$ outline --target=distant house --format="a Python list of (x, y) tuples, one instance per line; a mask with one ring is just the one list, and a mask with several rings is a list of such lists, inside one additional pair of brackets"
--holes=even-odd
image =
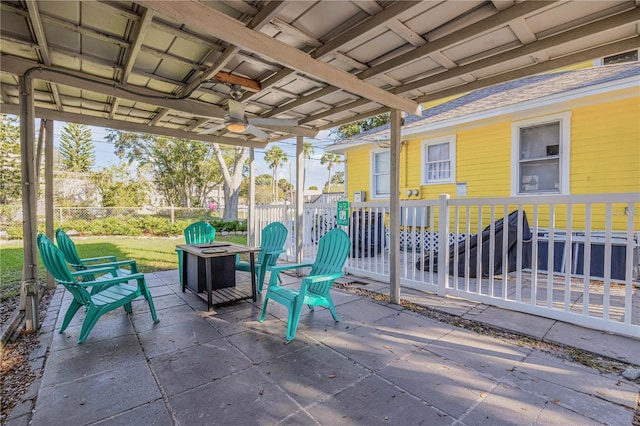
[[(400, 157), (400, 199), (433, 199), (446, 192), (453, 197), (505, 197), (640, 192), (640, 62), (627, 63), (538, 75), (478, 90), (424, 111), (421, 117), (407, 116), (402, 130), (402, 145)], [(351, 201), (365, 193), (367, 201), (389, 200), (389, 124), (334, 144), (325, 149), (346, 155), (346, 193)], [(613, 219), (623, 225), (626, 219), (623, 215)]]

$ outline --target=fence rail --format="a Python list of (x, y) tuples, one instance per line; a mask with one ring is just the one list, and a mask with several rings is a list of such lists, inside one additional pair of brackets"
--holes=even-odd
[[(640, 337), (640, 194), (633, 193), (568, 196), (448, 199), (400, 201), (400, 283), (404, 286), (535, 314), (593, 328)], [(345, 227), (353, 243), (345, 269), (351, 275), (389, 281), (389, 204), (384, 202), (351, 203), (349, 226)], [(303, 218), (303, 259), (313, 261), (318, 239), (336, 225), (336, 204), (305, 204)], [(259, 205), (257, 230), (272, 221), (280, 220), (290, 229), (289, 258), (294, 260), (293, 243), (295, 210), (291, 206), (265, 207)]]

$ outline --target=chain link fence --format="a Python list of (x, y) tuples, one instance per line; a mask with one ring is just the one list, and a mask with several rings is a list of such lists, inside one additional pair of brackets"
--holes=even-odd
[[(181, 235), (185, 222), (191, 223), (195, 220), (205, 220), (209, 221), (222, 220), (224, 213), (222, 209), (162, 207), (146, 207), (54, 207), (54, 228), (62, 227), (66, 229), (74, 229), (81, 233), (95, 234), (103, 233), (112, 234), (120, 229), (124, 236), (136, 231), (131, 229), (133, 224), (144, 233), (152, 233), (156, 232), (160, 235)], [(0, 210), (0, 240), (22, 239), (23, 214), (21, 205), (1, 205)], [(39, 213), (45, 209), (39, 209), (38, 220), (39, 231), (44, 233), (45, 219), (44, 214)], [(245, 221), (247, 217), (247, 207), (241, 206), (238, 210), (238, 220)], [(145, 232), (145, 228), (156, 228), (149, 229)]]

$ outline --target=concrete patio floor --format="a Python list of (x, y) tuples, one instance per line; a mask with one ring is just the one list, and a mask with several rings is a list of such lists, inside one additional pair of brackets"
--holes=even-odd
[[(205, 301), (179, 287), (177, 270), (146, 275), (160, 321), (154, 325), (145, 301), (135, 301), (131, 316), (118, 309), (101, 318), (84, 344), (76, 344), (83, 314), (79, 313), (63, 335), (57, 332), (71, 297), (61, 286), (56, 290), (40, 332), (41, 350), (31, 358), (33, 366), (45, 365), (30, 394), (11, 413), (6, 425), (41, 425), (120, 424), (157, 425), (348, 424), (370, 425), (465, 424), (472, 425), (523, 424), (602, 424), (631, 425), (638, 402), (640, 385), (614, 373), (603, 373), (528, 346), (452, 326), (398, 306), (364, 297), (352, 291), (337, 288), (332, 291), (341, 321), (335, 324), (326, 308), (311, 313), (305, 308), (295, 341), (285, 343), (286, 309), (270, 302), (264, 323), (258, 323), (262, 302), (243, 301), (207, 313)], [(455, 299), (448, 299), (403, 289), (403, 299), (446, 313), (523, 334), (539, 340), (576, 347), (640, 366), (640, 340), (608, 334), (551, 320)], [(388, 294), (388, 284), (360, 281), (347, 286)], [(284, 285), (295, 284), (300, 280), (284, 275)], [(238, 273), (238, 280), (246, 283), (249, 275)]]

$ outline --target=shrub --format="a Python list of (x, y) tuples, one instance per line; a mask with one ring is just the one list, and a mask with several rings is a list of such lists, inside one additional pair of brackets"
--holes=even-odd
[(146, 235), (166, 236), (181, 235), (183, 228), (177, 223), (171, 224), (169, 219), (152, 216), (146, 216), (136, 220), (135, 223), (136, 227), (141, 230), (142, 233)]
[[(65, 220), (60, 226), (57, 222), (56, 227), (62, 227), (65, 231), (74, 230), (82, 235), (89, 236), (140, 236), (144, 235), (157, 236), (181, 236), (185, 227), (199, 219), (179, 219), (172, 224), (169, 218), (157, 216), (146, 216), (138, 217), (129, 216), (125, 217), (113, 217), (97, 218), (92, 220), (80, 219)], [(221, 220), (211, 220), (211, 224), (219, 232), (225, 231), (230, 232), (247, 230), (247, 221), (235, 221), (225, 222)], [(6, 231), (9, 239), (22, 239), (23, 231), (21, 224), (7, 227)], [(44, 223), (39, 223), (39, 232), (44, 232)]]
[(6, 228), (6, 231), (9, 239), (22, 239), (23, 237), (23, 228), (20, 224), (20, 226), (10, 226)]
[(221, 220), (216, 220), (208, 222), (218, 231), (225, 231), (229, 232), (240, 231), (247, 231), (247, 225), (245, 221), (233, 221), (225, 222)]

